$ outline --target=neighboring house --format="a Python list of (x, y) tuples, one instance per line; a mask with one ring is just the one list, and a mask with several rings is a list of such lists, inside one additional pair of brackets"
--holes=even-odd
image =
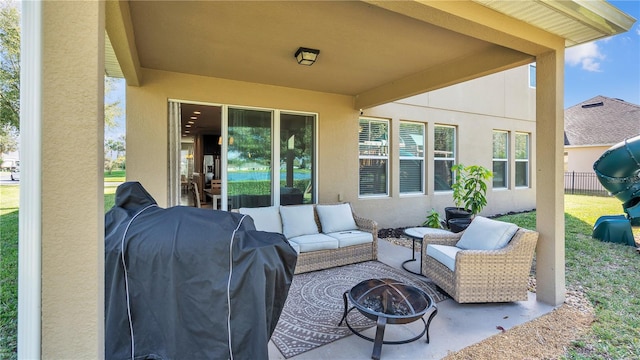
[[(277, 183), (289, 176), (288, 150), (308, 153), (312, 202), (350, 201), (357, 213), (389, 225), (410, 223), (405, 218), (426, 216), (425, 210), (451, 202), (446, 169), (455, 162), (513, 169), (502, 182), (508, 189), (503, 195), (492, 189), (492, 203), (520, 192), (534, 201), (539, 214), (535, 228), (540, 234), (536, 255), (537, 301), (557, 305), (564, 301), (564, 217), (561, 182), (562, 136), (565, 48), (628, 31), (635, 21), (606, 2), (556, 1), (476, 1), (298, 2), (93, 1), (81, 2), (22, 2), (21, 97), (21, 165), (24, 175), (20, 188), (18, 343), (20, 358), (103, 358), (104, 284), (103, 134), (104, 74), (124, 77), (127, 82), (127, 179), (140, 181), (161, 207), (177, 205), (180, 197), (181, 109), (195, 104), (217, 107), (221, 116), (221, 165), (223, 178), (234, 148), (248, 158), (284, 165), (271, 167), (271, 199), (276, 206), (282, 189)], [(470, 80), (493, 74), (488, 80), (498, 82), (509, 77), (499, 73), (536, 62), (536, 102), (512, 102), (507, 87), (475, 88)], [(301, 45), (321, 50), (315, 65), (301, 66), (293, 55)], [(234, 137), (239, 134), (259, 134), (264, 146), (250, 149)], [(423, 156), (425, 186), (412, 176)], [(306, 126), (302, 145), (289, 135)], [(507, 146), (511, 154), (492, 150), (492, 143)], [(72, 181), (58, 174), (63, 165), (67, 173), (78, 174)], [(229, 186), (223, 188), (223, 207), (227, 207)], [(426, 124), (422, 139), (419, 123)], [(516, 100), (533, 99), (532, 93)]]
[(591, 99), (584, 101), (565, 110), (565, 123), (564, 127), (565, 133), (565, 172), (594, 173), (593, 165), (603, 154), (610, 147), (629, 138), (640, 135), (640, 106), (623, 100), (601, 96), (597, 96)]

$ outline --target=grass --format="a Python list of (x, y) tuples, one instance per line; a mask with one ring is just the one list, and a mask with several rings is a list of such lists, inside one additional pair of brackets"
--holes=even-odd
[[(566, 281), (567, 287), (581, 288), (594, 306), (596, 318), (589, 335), (575, 342), (565, 355), (566, 359), (631, 359), (640, 358), (640, 274), (640, 259), (634, 248), (626, 245), (601, 242), (591, 238), (592, 227), (599, 216), (623, 214), (620, 202), (614, 198), (573, 195), (565, 195), (565, 239)], [(535, 212), (501, 217), (500, 220), (511, 222), (530, 229), (535, 228)], [(639, 228), (634, 228), (634, 233), (640, 232)]]
[(19, 201), (18, 197), (19, 191), (19, 186), (0, 186), (0, 359), (8, 359), (16, 357), (17, 345), (17, 289), (18, 245), (18, 207)]
[[(640, 263), (640, 259), (634, 248), (624, 245), (600, 242), (591, 238), (592, 225), (600, 215), (622, 214), (620, 202), (614, 198), (565, 195), (566, 282), (568, 287), (581, 287), (594, 306), (596, 319), (589, 334), (576, 342), (566, 352), (565, 359), (625, 359), (640, 358)], [(1, 186), (0, 194), (0, 359), (16, 359), (17, 286), (18, 186)], [(526, 228), (535, 229), (536, 212), (502, 216), (501, 220), (515, 223)], [(114, 202), (115, 187), (105, 187), (105, 211), (112, 207)]]
[[(10, 185), (8, 186), (0, 186), (0, 359), (17, 359), (17, 284), (18, 262), (18, 220), (19, 186)], [(104, 188), (104, 209), (106, 213), (114, 204), (116, 186), (109, 186)]]
[(104, 181), (107, 182), (124, 182), (126, 178), (126, 171), (124, 170), (112, 170), (114, 171), (104, 173)]

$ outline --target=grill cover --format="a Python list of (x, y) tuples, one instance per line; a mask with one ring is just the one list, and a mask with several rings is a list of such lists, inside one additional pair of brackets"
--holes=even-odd
[(127, 182), (118, 187), (115, 198), (115, 206), (105, 214), (105, 358), (113, 359), (268, 359), (267, 345), (284, 306), (298, 256), (281, 234), (256, 231), (252, 219), (242, 214), (179, 206), (161, 209), (139, 182)]

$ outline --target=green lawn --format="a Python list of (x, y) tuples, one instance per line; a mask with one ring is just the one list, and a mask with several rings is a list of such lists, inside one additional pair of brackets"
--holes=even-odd
[[(640, 257), (633, 247), (619, 244), (605, 243), (591, 238), (593, 225), (599, 216), (623, 214), (621, 203), (616, 198), (597, 197), (577, 195), (565, 195), (565, 240), (566, 282), (568, 287), (581, 287), (595, 308), (596, 319), (588, 336), (576, 342), (567, 352), (565, 356), (569, 359), (640, 359), (640, 276)], [(511, 222), (530, 229), (535, 229), (535, 212), (531, 213), (505, 216), (499, 220)], [(634, 233), (638, 233), (640, 229), (634, 227)]]
[[(620, 203), (616, 198), (593, 197), (577, 195), (565, 195), (566, 281), (568, 287), (582, 287), (596, 311), (596, 319), (589, 334), (567, 350), (565, 357), (569, 359), (627, 359), (640, 358), (640, 257), (632, 247), (618, 244), (604, 243), (591, 238), (592, 225), (599, 216), (623, 213)], [(18, 186), (1, 186), (0, 192), (0, 359), (16, 359), (17, 263)], [(535, 229), (535, 212), (505, 216), (499, 218), (527, 228)], [(105, 211), (113, 206), (115, 187), (106, 187), (105, 192)]]
[(114, 170), (109, 173), (108, 171), (105, 171), (104, 176), (104, 181), (107, 182), (124, 182), (126, 178), (126, 174), (125, 170)]

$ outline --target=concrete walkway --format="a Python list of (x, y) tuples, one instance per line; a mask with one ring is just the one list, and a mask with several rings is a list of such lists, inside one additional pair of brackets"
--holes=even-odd
[[(383, 345), (381, 359), (440, 359), (449, 353), (457, 351), (501, 332), (497, 327), (508, 329), (534, 319), (551, 311), (554, 307), (537, 302), (535, 294), (529, 293), (529, 301), (498, 304), (459, 304), (450, 299), (437, 303), (438, 312), (430, 326), (430, 343), (426, 344), (425, 337), (411, 343), (399, 345)], [(373, 343), (352, 335), (291, 358), (295, 360), (310, 359), (326, 359), (337, 360), (341, 359), (362, 360), (371, 359)], [(379, 240), (379, 261), (400, 269), (402, 261), (411, 258), (411, 249), (392, 244), (384, 240)], [(417, 321), (407, 325), (387, 325), (385, 329), (385, 340), (394, 340), (410, 338), (420, 333), (422, 329), (422, 321)], [(269, 359), (285, 359), (272, 342), (269, 343)], [(375, 327), (363, 332), (370, 337), (375, 337)], [(408, 263), (409, 268), (415, 267), (415, 271), (419, 271), (419, 262)], [(418, 259), (421, 254), (415, 253)]]

